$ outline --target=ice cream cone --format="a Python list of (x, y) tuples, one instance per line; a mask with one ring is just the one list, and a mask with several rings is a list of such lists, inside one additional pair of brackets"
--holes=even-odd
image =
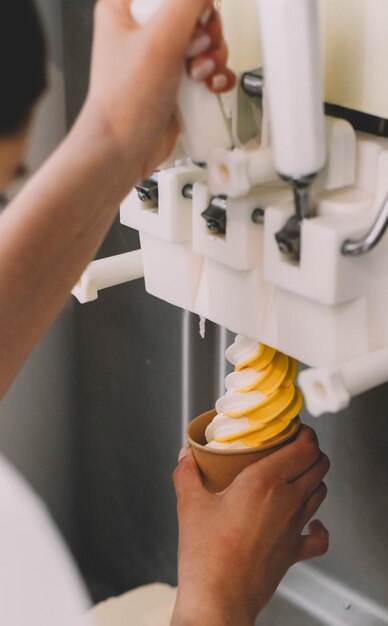
[(270, 454), (290, 441), (297, 433), (301, 425), (299, 417), (294, 418), (287, 429), (280, 436), (276, 438), (276, 442), (256, 448), (238, 450), (234, 449), (227, 449), (223, 450), (205, 447), (206, 443), (205, 432), (206, 428), (217, 413), (213, 410), (202, 414), (190, 422), (187, 431), (187, 439), (191, 447), (196, 461), (202, 473), (206, 487), (212, 492), (219, 492), (225, 489), (241, 471), (251, 464)]

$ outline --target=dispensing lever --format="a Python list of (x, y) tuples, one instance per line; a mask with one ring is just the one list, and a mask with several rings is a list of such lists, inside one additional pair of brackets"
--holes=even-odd
[[(178, 94), (178, 107), (177, 116), (181, 131), (182, 143), (185, 150), (194, 162), (199, 164), (206, 163), (212, 150), (222, 147), (228, 149), (232, 148), (233, 143), (224, 111), (219, 96), (209, 91), (205, 84), (191, 80), (184, 68)], [(147, 23), (162, 4), (163, 0), (134, 0), (130, 8), (132, 15), (137, 22), (143, 25)]]
[(293, 185), (297, 220), (300, 221), (313, 215), (313, 209), (308, 198), (309, 187), (317, 174), (321, 171), (325, 163), (325, 146), (323, 101), (319, 33), (318, 0), (257, 0), (258, 14), (261, 32), (267, 95), (272, 136), (275, 168), (279, 175)]

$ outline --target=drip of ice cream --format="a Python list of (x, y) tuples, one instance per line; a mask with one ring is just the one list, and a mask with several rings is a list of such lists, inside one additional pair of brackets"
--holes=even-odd
[(238, 334), (235, 341), (226, 351), (226, 357), (235, 367), (235, 371), (227, 376), (225, 382), (227, 393), (216, 402), (217, 414), (207, 428), (205, 433), (208, 447), (223, 449), (238, 449), (258, 447), (275, 443), (290, 426), (291, 422), (299, 413), (303, 403), (301, 391), (293, 385), (297, 374), (297, 361), (274, 349)]

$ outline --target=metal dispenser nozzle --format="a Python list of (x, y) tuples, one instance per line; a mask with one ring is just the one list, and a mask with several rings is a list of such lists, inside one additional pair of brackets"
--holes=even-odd
[[(205, 221), (209, 232), (214, 235), (225, 235), (226, 231), (227, 215), (226, 211), (227, 207), (227, 200), (226, 196), (221, 195), (212, 197), (209, 205), (201, 214)], [(182, 195), (186, 198), (192, 199), (193, 195), (193, 185), (187, 183), (182, 190)]]

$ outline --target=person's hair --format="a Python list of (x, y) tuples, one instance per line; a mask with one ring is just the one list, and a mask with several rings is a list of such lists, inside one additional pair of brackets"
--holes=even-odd
[(9, 136), (21, 130), (28, 120), (34, 106), (46, 86), (46, 54), (44, 37), (40, 20), (32, 0), (0, 0), (0, 136)]

